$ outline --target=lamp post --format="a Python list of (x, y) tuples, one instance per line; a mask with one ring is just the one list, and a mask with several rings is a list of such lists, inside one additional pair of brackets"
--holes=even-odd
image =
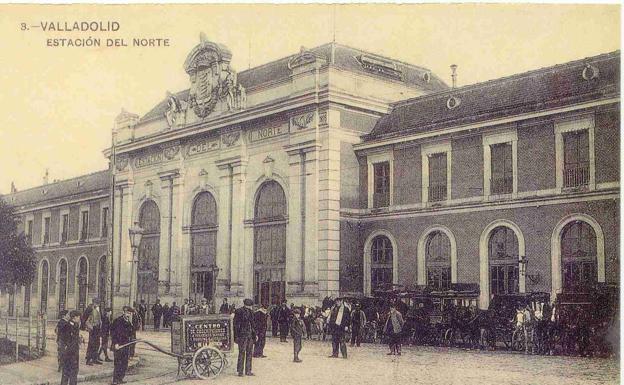
[(129, 228), (129, 236), (131, 245), (132, 255), (131, 273), (130, 280), (130, 286), (129, 301), (128, 305), (131, 306), (136, 299), (136, 287), (139, 282), (134, 282), (136, 273), (134, 272), (139, 269), (136, 265), (138, 264), (138, 249), (139, 249), (144, 231), (138, 224), (136, 221), (133, 226)]

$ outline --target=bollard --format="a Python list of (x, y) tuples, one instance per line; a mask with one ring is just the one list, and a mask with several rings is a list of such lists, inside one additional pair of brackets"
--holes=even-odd
[(35, 337), (36, 348), (39, 355), (41, 353), (40, 346), (40, 316), (37, 312), (36, 325), (36, 339)]
[(18, 330), (19, 318), (18, 313), (16, 310), (15, 321), (15, 362), (18, 362), (19, 360), (19, 351), (18, 334), (19, 336)]
[(32, 318), (30, 313), (29, 311), (28, 318), (28, 324), (27, 341), (28, 351), (28, 355), (30, 358), (32, 354), (31, 349), (31, 336)]
[(47, 324), (47, 315), (45, 312), (43, 315), (43, 319), (42, 326), (43, 324), (42, 337), (43, 337), (42, 342), (42, 353), (45, 353), (46, 345), (46, 340), (47, 334), (46, 336)]

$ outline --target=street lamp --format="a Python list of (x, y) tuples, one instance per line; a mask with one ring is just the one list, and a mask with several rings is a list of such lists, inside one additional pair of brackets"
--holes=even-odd
[(519, 271), (520, 275), (529, 278), (529, 279), (533, 285), (539, 282), (541, 277), (540, 276), (539, 272), (536, 274), (528, 274), (527, 272), (528, 258), (525, 256), (519, 256)]
[(136, 221), (133, 226), (128, 229), (132, 253), (132, 262), (131, 267), (130, 286), (129, 301), (128, 305), (131, 306), (133, 303), (133, 299), (136, 300), (136, 293), (134, 280), (135, 272), (135, 267), (138, 263), (138, 249), (139, 249), (144, 231), (138, 224)]

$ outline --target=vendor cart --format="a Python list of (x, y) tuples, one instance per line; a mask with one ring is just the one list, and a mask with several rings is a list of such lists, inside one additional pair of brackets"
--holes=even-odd
[(233, 347), (233, 321), (229, 315), (217, 314), (210, 314), (206, 315), (197, 315), (181, 316), (172, 322), (171, 329), (171, 351), (169, 352), (145, 340), (136, 340), (121, 346), (119, 348), (138, 343), (143, 343), (166, 355), (176, 358), (178, 362), (178, 377), (181, 373), (188, 377), (197, 377), (201, 379), (209, 379), (218, 376), (228, 364), (227, 354), (231, 352)]

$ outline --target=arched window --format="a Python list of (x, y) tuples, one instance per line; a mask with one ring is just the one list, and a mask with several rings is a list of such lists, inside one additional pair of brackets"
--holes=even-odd
[(596, 267), (597, 255), (597, 244), (595, 231), (588, 223), (581, 221), (574, 221), (565, 226), (561, 234), (561, 252), (562, 264), (563, 286), (564, 291), (569, 292), (579, 292), (592, 286), (597, 282), (597, 271)]
[(43, 260), (41, 267), (41, 279), (40, 302), (40, 311), (43, 313), (47, 313), (48, 290), (49, 282), (49, 266), (47, 260)]
[(450, 289), (451, 279), (451, 244), (447, 235), (440, 231), (434, 231), (428, 235), (427, 239), (425, 252), (426, 258), (427, 280), (427, 286), (435, 290), (446, 290)]
[(86, 309), (87, 302), (88, 276), (88, 263), (86, 257), (81, 257), (78, 262), (77, 283), (78, 288), (77, 307), (78, 310), (83, 311)]
[(211, 300), (214, 294), (214, 269), (216, 265), (217, 235), (217, 229), (218, 221), (216, 200), (209, 192), (202, 192), (196, 198), (193, 204), (191, 219), (191, 294), (196, 304), (204, 298)]
[(499, 226), (492, 230), (488, 244), (488, 253), (490, 277), (490, 291), (491, 295), (500, 294), (507, 294), (518, 293), (519, 289), (519, 272), (518, 268), (519, 252), (518, 240), (516, 234), (511, 228), (504, 226)]
[(269, 304), (279, 304), (285, 297), (286, 224), (287, 214), (286, 197), (282, 187), (275, 181), (269, 181), (262, 184), (257, 195), (254, 211), (254, 291), (256, 303)]
[(67, 262), (64, 258), (59, 261), (59, 283), (58, 281), (59, 286), (58, 291), (59, 289), (58, 296), (58, 313), (66, 309), (67, 293), (68, 268)]
[(149, 309), (152, 302), (156, 299), (158, 292), (159, 254), (160, 234), (160, 213), (158, 207), (154, 201), (148, 199), (141, 207), (139, 214), (139, 225), (144, 231), (139, 248), (137, 276), (137, 293), (139, 301), (144, 299)]
[(389, 238), (383, 235), (379, 235), (373, 239), (371, 247), (371, 286), (372, 290), (383, 288), (393, 284), (393, 249), (392, 244)]
[(97, 281), (98, 285), (98, 297), (102, 305), (106, 302), (107, 282), (107, 275), (108, 269), (106, 256), (102, 256), (99, 260), (98, 265), (98, 277)]

